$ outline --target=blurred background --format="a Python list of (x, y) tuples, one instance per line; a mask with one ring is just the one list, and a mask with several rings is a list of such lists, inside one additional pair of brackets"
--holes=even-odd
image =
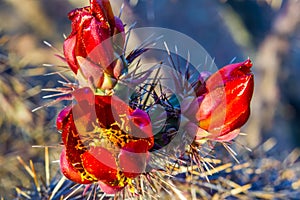
[[(235, 62), (240, 62), (250, 57), (254, 64), (253, 70), (255, 75), (255, 92), (252, 102), (252, 116), (243, 130), (248, 135), (239, 137), (239, 141), (252, 149), (272, 138), (273, 147), (270, 153), (279, 160), (300, 144), (300, 80), (298, 76), (300, 72), (300, 1), (292, 0), (187, 0), (111, 0), (116, 16), (123, 2), (125, 6), (121, 18), (126, 24), (130, 25), (136, 22), (136, 27), (154, 26), (172, 29), (184, 33), (199, 42), (215, 60), (217, 66), (221, 67), (229, 63), (235, 58)], [(57, 160), (59, 156), (59, 146), (60, 138), (55, 128), (55, 118), (58, 111), (63, 105), (59, 104), (54, 107), (41, 109), (32, 114), (31, 110), (47, 102), (41, 98), (48, 93), (41, 93), (41, 88), (47, 88), (55, 86), (60, 79), (57, 75), (49, 76), (42, 75), (59, 69), (55, 67), (46, 67), (42, 64), (64, 65), (55, 54), (61, 54), (64, 36), (70, 34), (70, 22), (67, 17), (67, 13), (73, 8), (88, 5), (88, 0), (28, 0), (24, 1), (14, 0), (0, 0), (0, 133), (0, 195), (9, 199), (13, 197), (15, 185), (30, 185), (28, 178), (24, 174), (24, 170), (17, 160), (17, 155), (26, 161), (33, 160), (37, 169), (43, 169), (44, 148), (33, 148), (34, 145), (42, 145), (53, 146), (50, 150), (50, 160)], [(58, 168), (58, 163), (50, 163), (54, 172)], [(43, 41), (49, 42), (54, 48), (45, 45)]]

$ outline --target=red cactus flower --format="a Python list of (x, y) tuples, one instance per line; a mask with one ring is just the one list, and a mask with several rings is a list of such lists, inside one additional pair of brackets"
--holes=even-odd
[[(195, 117), (198, 124), (198, 128), (189, 124), (191, 131), (197, 131), (196, 137), (200, 139), (205, 137), (209, 137), (216, 141), (229, 141), (236, 137), (239, 133), (239, 128), (246, 123), (250, 114), (250, 102), (252, 97), (254, 85), (253, 75), (250, 69), (252, 66), (250, 59), (243, 62), (227, 65), (210, 76), (205, 82), (205, 90), (201, 90), (206, 92), (202, 94), (197, 98), (196, 103), (199, 106)], [(192, 113), (190, 109), (188, 113)]]
[(87, 184), (94, 182), (99, 182), (100, 187), (107, 192), (117, 192), (126, 186), (130, 180), (144, 172), (148, 158), (148, 150), (151, 149), (154, 143), (150, 119), (146, 113), (140, 110), (133, 110), (124, 102), (117, 97), (113, 96), (104, 96), (94, 95), (90, 88), (83, 88), (74, 92), (74, 96), (78, 98), (76, 104), (61, 111), (57, 119), (57, 123), (58, 129), (62, 131), (62, 140), (65, 148), (62, 152), (60, 161), (62, 173), (71, 180), (78, 183)]
[(109, 82), (114, 82), (121, 74), (123, 67), (123, 63), (119, 61), (116, 55), (120, 56), (122, 53), (124, 42), (124, 27), (122, 21), (113, 14), (109, 0), (90, 0), (90, 6), (76, 9), (70, 12), (68, 16), (72, 23), (72, 31), (64, 43), (64, 54), (67, 62), (74, 73), (77, 74), (79, 69), (85, 78), (93, 81), (94, 85), (98, 88), (111, 89), (113, 84), (105, 85), (105, 77), (110, 78)]

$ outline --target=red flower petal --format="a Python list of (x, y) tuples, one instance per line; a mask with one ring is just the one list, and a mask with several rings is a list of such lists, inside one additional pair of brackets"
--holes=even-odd
[(149, 146), (149, 141), (148, 141), (144, 139), (137, 139), (139, 140), (131, 141), (124, 146), (121, 150), (119, 156), (119, 163), (122, 171), (126, 177), (130, 178), (134, 178), (144, 172), (146, 167), (147, 161), (149, 157), (149, 152), (148, 154)]
[(122, 148), (122, 150), (129, 151), (127, 152), (142, 153), (146, 153), (149, 149), (149, 141), (148, 141), (145, 139), (137, 139), (132, 141), (131, 141), (125, 144)]
[(79, 68), (77, 64), (76, 59), (74, 52), (75, 47), (76, 43), (76, 35), (70, 35), (64, 42), (63, 47), (64, 55), (66, 60), (72, 71), (76, 74), (77, 74), (78, 68)]
[(90, 0), (90, 4), (91, 10), (94, 15), (97, 19), (97, 20), (102, 21), (108, 22), (109, 25), (113, 28), (115, 24), (114, 23), (114, 16), (109, 0)]
[(143, 142), (142, 138), (143, 139), (147, 141), (148, 141), (146, 145), (145, 143), (145, 148), (146, 146), (148, 151), (150, 149), (153, 147), (154, 143), (154, 137), (152, 132), (152, 128), (151, 121), (149, 115), (145, 112), (139, 109), (135, 109), (137, 110), (131, 110), (130, 113), (129, 119), (133, 121), (132, 130), (133, 133), (129, 133), (132, 135), (142, 140), (140, 141)]
[(63, 46), (64, 54), (65, 58), (69, 65), (72, 71), (73, 71), (76, 75), (79, 68), (76, 58), (77, 56), (81, 56), (86, 57), (86, 53), (84, 49), (84, 48), (81, 47), (82, 43), (80, 39), (81, 38), (81, 34), (83, 19), (86, 20), (91, 20), (92, 17), (90, 13), (89, 14), (89, 10), (86, 6), (86, 8), (75, 9), (69, 13), (69, 19), (72, 20), (72, 31), (65, 41)]
[(64, 175), (64, 176), (73, 181), (80, 184), (89, 184), (93, 182), (90, 180), (85, 179), (82, 175), (81, 177), (82, 172), (74, 167), (69, 161), (66, 156), (66, 151), (64, 148), (63, 150), (60, 157), (60, 166), (61, 170)]
[(211, 90), (212, 90), (223, 85), (226, 85), (226, 83), (234, 79), (240, 79), (241, 77), (248, 76), (253, 76), (251, 72), (252, 63), (250, 59), (249, 59), (245, 61), (244, 62), (231, 64), (224, 67), (220, 69), (215, 73), (210, 76), (206, 81), (206, 87)]
[(95, 96), (93, 92), (89, 87), (85, 87), (74, 91), (72, 94), (74, 97), (76, 101), (72, 109), (73, 119), (74, 126), (75, 126), (77, 131), (81, 136), (86, 135), (95, 128), (94, 126), (97, 122), (97, 118), (95, 108)]
[(67, 122), (67, 118), (72, 108), (72, 106), (68, 106), (62, 110), (58, 115), (57, 119), (56, 120), (56, 126), (58, 131), (64, 130), (63, 129), (64, 126)]
[(83, 153), (81, 157), (84, 169), (90, 174), (103, 182), (107, 183), (112, 182), (117, 180), (117, 167), (115, 159), (112, 154), (112, 153), (108, 151), (108, 150), (101, 147), (91, 147), (91, 149), (90, 149), (84, 153)]
[(107, 194), (114, 194), (122, 190), (127, 184), (127, 183), (123, 186), (113, 186), (109, 184), (104, 183), (100, 181), (98, 182), (100, 189), (101, 187), (101, 190)]
[(121, 170), (126, 177), (130, 178), (134, 178), (136, 177), (145, 171), (146, 165), (147, 164), (148, 152), (144, 153), (133, 153), (133, 152), (122, 149), (119, 155), (119, 162)]
[[(110, 37), (109, 28), (104, 28), (105, 24), (99, 22), (94, 18), (92, 18), (90, 22), (86, 25), (86, 28), (83, 28), (79, 38), (82, 42), (83, 43), (79, 46), (84, 45), (86, 55), (95, 63), (99, 65), (103, 70), (103, 71), (112, 73), (112, 70), (108, 67), (111, 67), (111, 63), (113, 63), (114, 59), (113, 47), (111, 41), (111, 40), (107, 39)], [(86, 57), (87, 56), (82, 55), (82, 57)]]
[(64, 126), (62, 133), (62, 139), (64, 143), (65, 147), (66, 160), (72, 165), (76, 166), (76, 169), (82, 173), (84, 172), (84, 170), (80, 156), (86, 151), (86, 149), (80, 138), (75, 126), (72, 113), (70, 113), (67, 119), (67, 123)]

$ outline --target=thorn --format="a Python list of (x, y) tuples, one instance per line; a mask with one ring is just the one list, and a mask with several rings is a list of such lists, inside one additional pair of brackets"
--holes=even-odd
[(44, 44), (51, 48), (54, 48), (52, 46), (49, 42), (45, 41), (43, 41)]
[(235, 61), (237, 57), (235, 57), (228, 63), (231, 64)]
[(45, 63), (43, 64), (42, 65), (42, 66), (47, 67), (54, 67), (56, 65), (50, 64)]
[(124, 7), (125, 5), (124, 0), (123, 1), (122, 5), (121, 3), (120, 11), (118, 17), (119, 18), (121, 18), (121, 16), (123, 12)]

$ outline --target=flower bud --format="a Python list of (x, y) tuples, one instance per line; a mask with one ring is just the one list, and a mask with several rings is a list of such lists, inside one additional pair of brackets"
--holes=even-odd
[[(228, 141), (237, 136), (236, 131), (233, 131), (244, 125), (248, 119), (250, 114), (250, 102), (252, 97), (254, 85), (253, 75), (250, 70), (252, 64), (249, 58), (248, 60), (240, 63), (227, 65), (210, 76), (205, 82), (207, 92), (199, 97), (199, 108), (196, 114), (196, 119), (200, 128), (205, 130), (212, 134), (212, 138), (216, 140)], [(224, 135), (228, 134), (232, 133), (230, 137), (225, 137)]]
[[(113, 82), (120, 77), (125, 64), (118, 62), (123, 51), (124, 39), (124, 26), (121, 20), (114, 16), (110, 4), (109, 0), (90, 0), (90, 6), (76, 9), (70, 12), (68, 16), (72, 23), (72, 32), (67, 38), (64, 43), (64, 56), (72, 71), (76, 74), (80, 71), (82, 73), (86, 80), (93, 79), (95, 87), (102, 89), (103, 79), (113, 78)], [(109, 90), (113, 88), (114, 84), (109, 87)], [(88, 61), (83, 62), (84, 58)], [(103, 77), (105, 73), (107, 76)]]

